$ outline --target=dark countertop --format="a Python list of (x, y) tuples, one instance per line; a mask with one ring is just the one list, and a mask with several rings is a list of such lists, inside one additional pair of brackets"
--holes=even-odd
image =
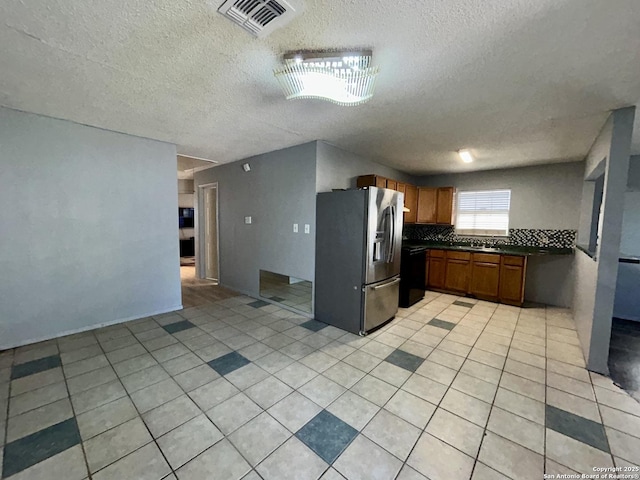
[(403, 240), (403, 246), (417, 247), (420, 246), (430, 249), (436, 249), (473, 252), (482, 253), (488, 253), (512, 255), (529, 256), (556, 255), (567, 255), (575, 253), (573, 248), (548, 248), (504, 245), (488, 248), (486, 247), (472, 246), (468, 244), (461, 244), (441, 243), (429, 241), (409, 240)]

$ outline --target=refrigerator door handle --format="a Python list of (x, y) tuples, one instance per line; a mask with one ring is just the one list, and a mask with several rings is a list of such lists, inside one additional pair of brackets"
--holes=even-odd
[(371, 287), (373, 290), (377, 290), (392, 286), (397, 284), (400, 282), (400, 278), (397, 278), (391, 282), (386, 283), (384, 284)]
[(390, 220), (389, 241), (389, 245), (387, 259), (386, 258), (387, 263), (391, 263), (394, 257), (395, 243), (395, 206), (389, 206), (390, 214), (391, 222)]

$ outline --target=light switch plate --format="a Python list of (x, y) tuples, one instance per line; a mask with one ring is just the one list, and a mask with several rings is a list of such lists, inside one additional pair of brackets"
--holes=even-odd
[(293, 231), (294, 233), (298, 233), (298, 225), (299, 224), (295, 223), (293, 225)]
[(252, 224), (252, 217), (250, 216), (245, 216), (244, 219), (244, 223), (247, 224)]
[(310, 232), (310, 226), (309, 224), (305, 224), (304, 228), (304, 232), (305, 234), (309, 234)]

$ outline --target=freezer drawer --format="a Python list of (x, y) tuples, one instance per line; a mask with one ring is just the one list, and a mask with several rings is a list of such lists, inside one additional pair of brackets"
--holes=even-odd
[(400, 276), (396, 276), (381, 282), (364, 286), (364, 306), (363, 333), (366, 333), (394, 317), (398, 310)]

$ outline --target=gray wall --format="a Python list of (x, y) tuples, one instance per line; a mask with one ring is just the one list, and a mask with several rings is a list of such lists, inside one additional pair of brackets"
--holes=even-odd
[(377, 163), (366, 158), (344, 150), (322, 141), (317, 141), (317, 177), (316, 186), (317, 192), (325, 192), (337, 189), (355, 188), (357, 176), (375, 174), (408, 183), (416, 184), (417, 178), (389, 167)]
[(578, 221), (576, 214), (579, 208), (584, 170), (584, 162), (567, 163), (477, 172), (420, 177), (420, 186), (455, 186), (458, 190), (490, 189), (511, 188), (510, 228), (539, 229), (578, 229)]
[[(220, 281), (222, 285), (253, 296), (259, 296), (259, 270), (262, 269), (313, 281), (315, 261), (315, 198), (316, 176), (316, 141), (301, 145), (218, 166), (195, 173), (196, 190), (199, 185), (217, 182), (219, 191)], [(247, 161), (252, 169), (245, 173), (240, 165)], [(244, 224), (244, 216), (252, 216), (252, 225)], [(304, 234), (304, 224), (311, 224), (310, 234)], [(299, 223), (299, 233), (293, 233), (293, 223)]]
[[(454, 186), (460, 190), (476, 190), (511, 188), (510, 228), (537, 229), (578, 229), (578, 219), (576, 213), (579, 209), (584, 170), (584, 162), (569, 163), (455, 174), (420, 177), (420, 186)], [(573, 295), (573, 256), (541, 257), (532, 256), (528, 261), (525, 295), (527, 301), (565, 307), (571, 306)]]
[(0, 206), (0, 349), (54, 337), (73, 332), (181, 308), (177, 220), (176, 150), (173, 145), (89, 127), (65, 121), (0, 108)]
[[(629, 166), (629, 156), (635, 108), (631, 107), (614, 111), (607, 121), (592, 147), (586, 159), (585, 179), (593, 179), (593, 173), (605, 158), (605, 172), (604, 193), (600, 213), (599, 230), (599, 243), (593, 259), (579, 249), (575, 255), (575, 287), (573, 303), (574, 317), (588, 369), (602, 373), (609, 373), (607, 364), (617, 275), (624, 205), (624, 193), (626, 189)], [(584, 244), (589, 225), (581, 222), (579, 234), (579, 242)], [(581, 218), (590, 216), (584, 211), (591, 208), (588, 202), (583, 202)], [(591, 189), (589, 183), (585, 181), (585, 196), (588, 197)]]

